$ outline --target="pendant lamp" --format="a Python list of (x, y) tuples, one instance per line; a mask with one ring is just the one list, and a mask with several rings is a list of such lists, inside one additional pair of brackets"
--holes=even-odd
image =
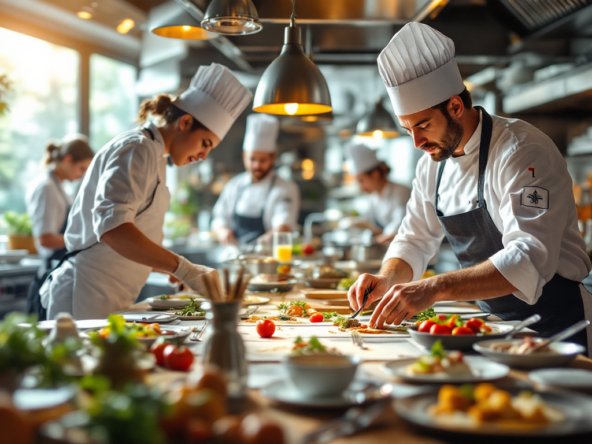
[(379, 138), (395, 138), (401, 135), (393, 118), (383, 106), (381, 97), (376, 103), (373, 109), (359, 120), (356, 126), (356, 133), (358, 136)]
[(251, 0), (212, 0), (205, 13), (201, 23), (202, 27), (208, 31), (226, 35), (247, 35), (259, 32), (262, 28), (257, 11)]
[(190, 40), (210, 40), (218, 37), (218, 34), (206, 31), (201, 25), (199, 21), (183, 10), (181, 10), (171, 16), (166, 17), (156, 22), (150, 27), (151, 32), (162, 37)]
[(307, 115), (327, 113), (332, 111), (331, 101), (328, 86), (320, 70), (304, 52), (302, 44), (301, 31), (295, 24), (294, 0), (292, 0), (292, 13), (289, 26), (284, 28), (284, 42), (280, 54), (268, 67), (264, 72), (259, 82), (255, 93), (253, 111), (278, 115)]

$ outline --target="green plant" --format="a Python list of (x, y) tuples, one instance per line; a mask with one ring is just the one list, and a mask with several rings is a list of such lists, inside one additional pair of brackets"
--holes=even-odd
[(6, 211), (4, 214), (4, 219), (6, 223), (8, 230), (8, 235), (32, 236), (32, 224), (30, 219), (27, 213), (22, 213), (20, 214), (13, 211)]
[(12, 83), (7, 74), (3, 73), (0, 76), (0, 117), (8, 112), (9, 108), (6, 97), (12, 89)]
[[(0, 322), (0, 373), (11, 370), (20, 373), (34, 366), (45, 364), (47, 360), (42, 342), (43, 333), (36, 326), (36, 321), (35, 317), (28, 317), (22, 314), (16, 313), (12, 313), (7, 315), (4, 321)], [(23, 327), (22, 324), (29, 324), (29, 327)]]

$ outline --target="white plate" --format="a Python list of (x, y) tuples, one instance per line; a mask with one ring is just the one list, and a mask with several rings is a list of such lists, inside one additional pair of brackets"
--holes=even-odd
[[(180, 309), (184, 307), (188, 304), (191, 299), (194, 299), (200, 301), (205, 301), (204, 297), (197, 294), (174, 294), (170, 295), (161, 295), (148, 298), (146, 300), (150, 307), (154, 309), (161, 310)], [(163, 299), (163, 296), (168, 296), (168, 298)]]
[(529, 378), (534, 382), (538, 384), (575, 390), (592, 390), (592, 371), (581, 369), (567, 368), (563, 369), (559, 368), (543, 369), (529, 372)]
[(505, 377), (509, 372), (509, 367), (505, 365), (493, 362), (487, 359), (481, 357), (465, 356), (465, 361), (472, 371), (472, 375), (451, 375), (444, 373), (421, 375), (410, 375), (405, 369), (417, 359), (409, 359), (402, 361), (394, 361), (385, 364), (385, 368), (394, 375), (404, 380), (412, 382), (433, 383), (474, 383), (499, 379)]
[(178, 318), (174, 313), (166, 313), (144, 312), (124, 312), (119, 314), (121, 314), (127, 322), (150, 323), (168, 323)]
[[(91, 329), (96, 329), (104, 327), (109, 324), (106, 319), (89, 319), (87, 320), (75, 320), (76, 327), (80, 330)], [(54, 328), (56, 321), (54, 320), (45, 320), (37, 323), (37, 327), (42, 330), (50, 330)]]
[(272, 300), (268, 297), (259, 296), (253, 295), (245, 295), (240, 303), (244, 306), (253, 305), (264, 305), (270, 302)]
[(385, 398), (391, 396), (393, 387), (389, 384), (378, 386), (374, 386), (376, 389), (371, 391), (372, 394), (368, 396), (363, 396), (364, 390), (369, 387), (369, 383), (362, 381), (354, 381), (348, 390), (345, 391), (341, 396), (333, 397), (321, 397), (317, 398), (305, 397), (299, 392), (294, 387), (289, 381), (283, 380), (276, 380), (263, 387), (261, 393), (270, 399), (279, 403), (295, 407), (318, 408), (342, 408), (355, 405), (359, 405)]
[(74, 398), (76, 391), (71, 387), (59, 387), (61, 388), (41, 389), (20, 389), (16, 390), (13, 396), (13, 401), (16, 408), (23, 410), (31, 411), (52, 408), (66, 403), (70, 401)]
[(489, 313), (484, 313), (480, 308), (476, 307), (459, 306), (451, 305), (434, 305), (434, 311), (438, 314), (452, 314), (465, 315), (463, 314), (489, 315)]
[(251, 282), (249, 283), (247, 289), (250, 291), (270, 292), (274, 293), (279, 292), (288, 292), (292, 290), (297, 281), (293, 280), (288, 280), (290, 281), (272, 282), (263, 283)]

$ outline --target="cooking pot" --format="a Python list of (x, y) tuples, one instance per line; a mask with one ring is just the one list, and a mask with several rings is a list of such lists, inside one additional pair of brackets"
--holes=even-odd
[(237, 259), (238, 263), (245, 267), (248, 272), (253, 276), (261, 274), (276, 274), (277, 272), (278, 261), (273, 258), (273, 257), (261, 255), (246, 255), (246, 254), (238, 257)]
[(373, 243), (368, 245), (353, 245), (351, 248), (351, 259), (357, 262), (364, 262), (376, 260), (381, 260), (385, 255), (388, 248), (388, 244)]

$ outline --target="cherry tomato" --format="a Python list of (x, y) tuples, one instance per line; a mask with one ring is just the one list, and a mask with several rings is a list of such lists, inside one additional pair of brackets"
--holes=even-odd
[(455, 327), (452, 331), (452, 335), (474, 335), (474, 334), (473, 330), (467, 327), (463, 326), (457, 326), (459, 327)]
[(448, 318), (449, 317), (445, 314), (437, 314), (436, 316), (436, 320), (439, 321), (446, 321)]
[(418, 328), (418, 331), (421, 332), (425, 333), (429, 333), (432, 326), (436, 324), (433, 320), (425, 320), (421, 322)]
[(439, 324), (435, 324), (431, 326), (430, 330), (430, 334), (435, 335), (450, 335), (452, 331), (451, 328), (446, 325)]
[(163, 352), (163, 356), (166, 367), (173, 370), (182, 371), (188, 371), (191, 367), (194, 360), (194, 356), (190, 349), (185, 346), (177, 346), (173, 344), (168, 344), (165, 348)]
[(322, 313), (318, 312), (311, 314), (309, 320), (310, 318), (310, 322), (316, 323), (317, 322), (322, 322), (324, 319), (324, 317)]
[(155, 357), (156, 361), (157, 364), (161, 366), (165, 366), (165, 363), (163, 353), (165, 348), (170, 344), (166, 342), (163, 340), (158, 340), (154, 342), (150, 348), (150, 350)]
[(481, 327), (484, 323), (481, 319), (473, 318), (472, 318), (467, 321), (466, 321), (465, 325), (466, 327), (471, 329), (474, 333), (479, 333)]
[(272, 320), (267, 319), (263, 320), (259, 320), (256, 326), (256, 330), (260, 337), (264, 338), (268, 338), (272, 337), (274, 333), (276, 328), (275, 324)]

